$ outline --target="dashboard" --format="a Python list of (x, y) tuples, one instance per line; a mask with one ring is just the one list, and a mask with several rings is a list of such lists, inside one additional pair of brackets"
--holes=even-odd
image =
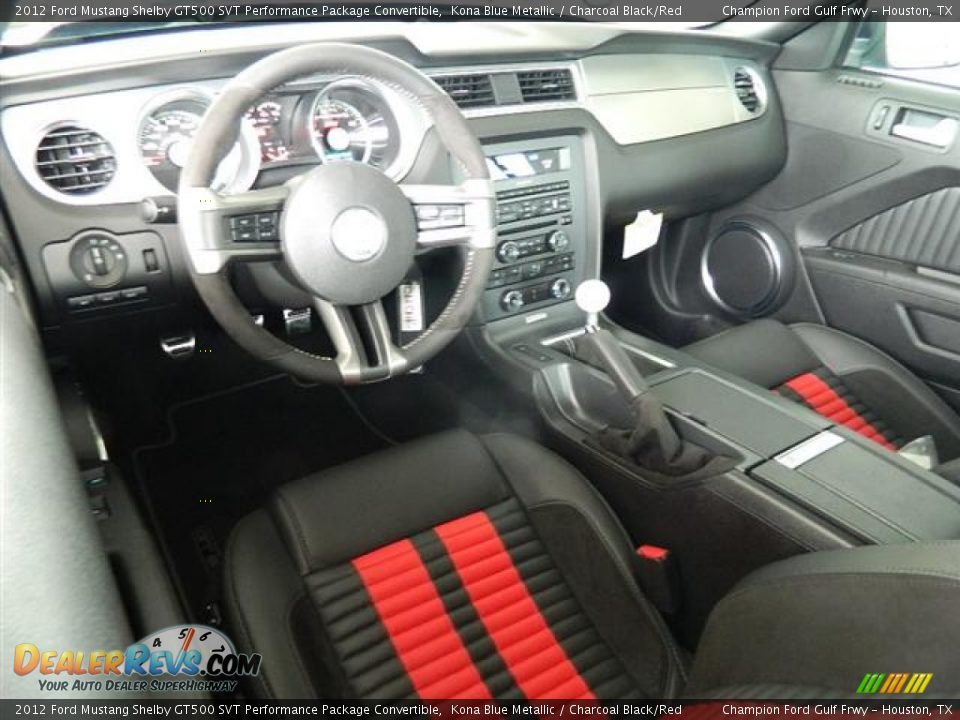
[[(498, 197), (498, 256), (478, 319), (481, 323), (538, 322), (553, 306), (570, 301), (575, 283), (599, 273), (604, 230), (648, 207), (678, 218), (740, 199), (774, 175), (785, 156), (782, 119), (766, 66), (774, 51), (764, 44), (703, 34), (638, 33), (592, 25), (524, 24), (522, 34), (501, 23), (458, 23), (437, 27), (321, 24), (271, 25), (271, 39), (246, 27), (186, 31), (159, 38), (104, 40), (113, 51), (95, 54), (67, 47), (0, 59), (0, 171), (3, 199), (36, 293), (42, 326), (50, 331), (99, 318), (179, 307), (192, 293), (174, 219), (177, 182), (202, 115), (228, 79), (265, 54), (297, 42), (346, 38), (385, 50), (419, 67), (453, 98), (484, 145)], [(371, 78), (314, 75), (274, 88), (247, 110), (234, 145), (221, 162), (214, 184), (224, 194), (278, 185), (320, 163), (366, 163), (397, 181), (425, 183), (455, 179), (456, 169), (431, 151), (429, 118), (395, 89)], [(298, 298), (285, 291), (269, 295), (270, 302), (295, 311)], [(144, 213), (144, 201), (157, 202), (165, 211)]]

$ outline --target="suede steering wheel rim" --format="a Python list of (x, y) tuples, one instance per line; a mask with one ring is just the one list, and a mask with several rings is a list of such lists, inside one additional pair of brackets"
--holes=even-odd
[[(331, 384), (354, 384), (383, 380), (417, 368), (445, 347), (466, 325), (482, 295), (493, 260), (495, 244), (495, 194), (481, 146), (449, 96), (415, 68), (383, 52), (350, 44), (320, 43), (286, 49), (259, 60), (227, 83), (206, 112), (196, 133), (177, 191), (180, 234), (194, 284), (208, 310), (234, 341), (257, 358), (304, 379)], [(283, 185), (227, 195), (210, 188), (218, 163), (234, 145), (244, 113), (263, 95), (289, 81), (311, 74), (365, 79), (387, 85), (424, 115), (465, 179), (458, 184), (414, 185), (394, 182), (375, 169), (357, 162), (322, 164)], [(282, 259), (302, 287), (314, 297), (314, 307), (338, 351), (332, 358), (303, 351), (276, 337), (254, 322), (229, 283), (226, 271), (232, 262)], [(401, 347), (393, 342), (381, 298), (400, 284), (416, 253), (439, 246), (457, 247), (462, 255), (463, 273), (445, 309), (417, 338)], [(279, 211), (279, 243), (233, 243), (226, 229), (232, 216)], [(414, 205), (455, 205), (463, 208), (463, 225), (429, 230), (418, 227)], [(360, 336), (360, 322), (366, 332), (368, 353)]]

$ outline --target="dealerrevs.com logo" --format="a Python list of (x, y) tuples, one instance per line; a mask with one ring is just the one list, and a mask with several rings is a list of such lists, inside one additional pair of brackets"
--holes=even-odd
[(262, 659), (261, 655), (238, 653), (230, 639), (218, 629), (201, 625), (185, 625), (166, 628), (148, 636), (124, 649), (104, 650), (62, 650), (41, 648), (31, 643), (17, 644), (14, 654), (14, 672), (22, 676), (37, 675), (40, 690), (55, 692), (84, 691), (123, 692), (161, 691), (206, 692), (222, 692), (235, 690), (238, 677), (258, 675)]

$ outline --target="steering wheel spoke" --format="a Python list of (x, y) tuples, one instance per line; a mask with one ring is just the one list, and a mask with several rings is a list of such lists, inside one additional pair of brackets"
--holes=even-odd
[(494, 196), (491, 185), (488, 181), (468, 180), (458, 185), (401, 184), (400, 188), (412, 204), (417, 221), (417, 245), (421, 252), (440, 247), (461, 246), (476, 249), (495, 247)]
[(403, 373), (408, 369), (408, 360), (403, 350), (394, 343), (384, 308), (380, 300), (356, 306), (336, 304), (315, 297), (314, 305), (337, 351), (335, 360), (345, 383), (354, 384), (384, 379)]
[(191, 218), (200, 225), (199, 232), (189, 234), (190, 238), (202, 238), (204, 246), (190, 249), (197, 272), (210, 274), (218, 272), (231, 260), (258, 261), (280, 258), (282, 254), (279, 235), (280, 214), (290, 191), (288, 184), (233, 194), (222, 194), (208, 188), (191, 188), (188, 190), (199, 211)]

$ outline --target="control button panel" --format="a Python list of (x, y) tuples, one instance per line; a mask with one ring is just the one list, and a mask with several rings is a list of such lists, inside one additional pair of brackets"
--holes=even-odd
[(524, 310), (531, 306), (548, 301), (561, 301), (572, 297), (573, 287), (570, 277), (560, 276), (520, 287), (504, 289), (501, 294), (499, 304), (503, 312), (511, 314)]
[(92, 294), (69, 296), (66, 301), (67, 307), (72, 311), (78, 311), (97, 308), (103, 306), (145, 301), (149, 299), (149, 289), (145, 286), (134, 287)]
[(48, 323), (64, 319), (96, 316), (100, 313), (107, 315), (112, 310), (124, 310), (166, 302), (172, 300), (172, 278), (162, 238), (155, 232), (116, 234), (100, 229), (90, 229), (82, 232), (69, 239), (48, 244), (43, 249), (43, 260), (52, 293), (52, 297), (41, 299), (41, 311)]
[(279, 212), (271, 211), (235, 216), (231, 216), (228, 221), (229, 225), (229, 236), (232, 241), (238, 243), (265, 242), (279, 242), (278, 226)]
[(464, 206), (459, 204), (419, 204), (415, 206), (418, 228), (422, 230), (440, 229), (454, 227), (459, 227), (465, 225), (465, 213)]
[(574, 257), (572, 253), (552, 256), (543, 259), (493, 270), (487, 287), (495, 288), (526, 280), (554, 274), (570, 270), (574, 267)]
[(504, 240), (498, 244), (496, 254), (499, 261), (504, 264), (509, 264), (528, 257), (552, 253), (562, 253), (570, 247), (570, 238), (562, 229), (544, 234), (540, 234), (530, 237)]
[(574, 287), (592, 271), (597, 257), (588, 253), (590, 237), (588, 226), (590, 215), (587, 210), (587, 179), (581, 137), (566, 135), (558, 137), (518, 140), (486, 145), (484, 149), (489, 158), (496, 189), (498, 235), (494, 261), (479, 312), (485, 321), (526, 317), (528, 322), (539, 321), (550, 306), (571, 301)]
[[(501, 224), (551, 215), (557, 213), (570, 212), (572, 205), (570, 192), (556, 193), (538, 197), (525, 197), (526, 195), (543, 193), (559, 186), (569, 188), (569, 182), (555, 184), (543, 185), (519, 191), (513, 191), (497, 194), (497, 223)], [(505, 202), (506, 198), (517, 197), (523, 198), (513, 201)]]

